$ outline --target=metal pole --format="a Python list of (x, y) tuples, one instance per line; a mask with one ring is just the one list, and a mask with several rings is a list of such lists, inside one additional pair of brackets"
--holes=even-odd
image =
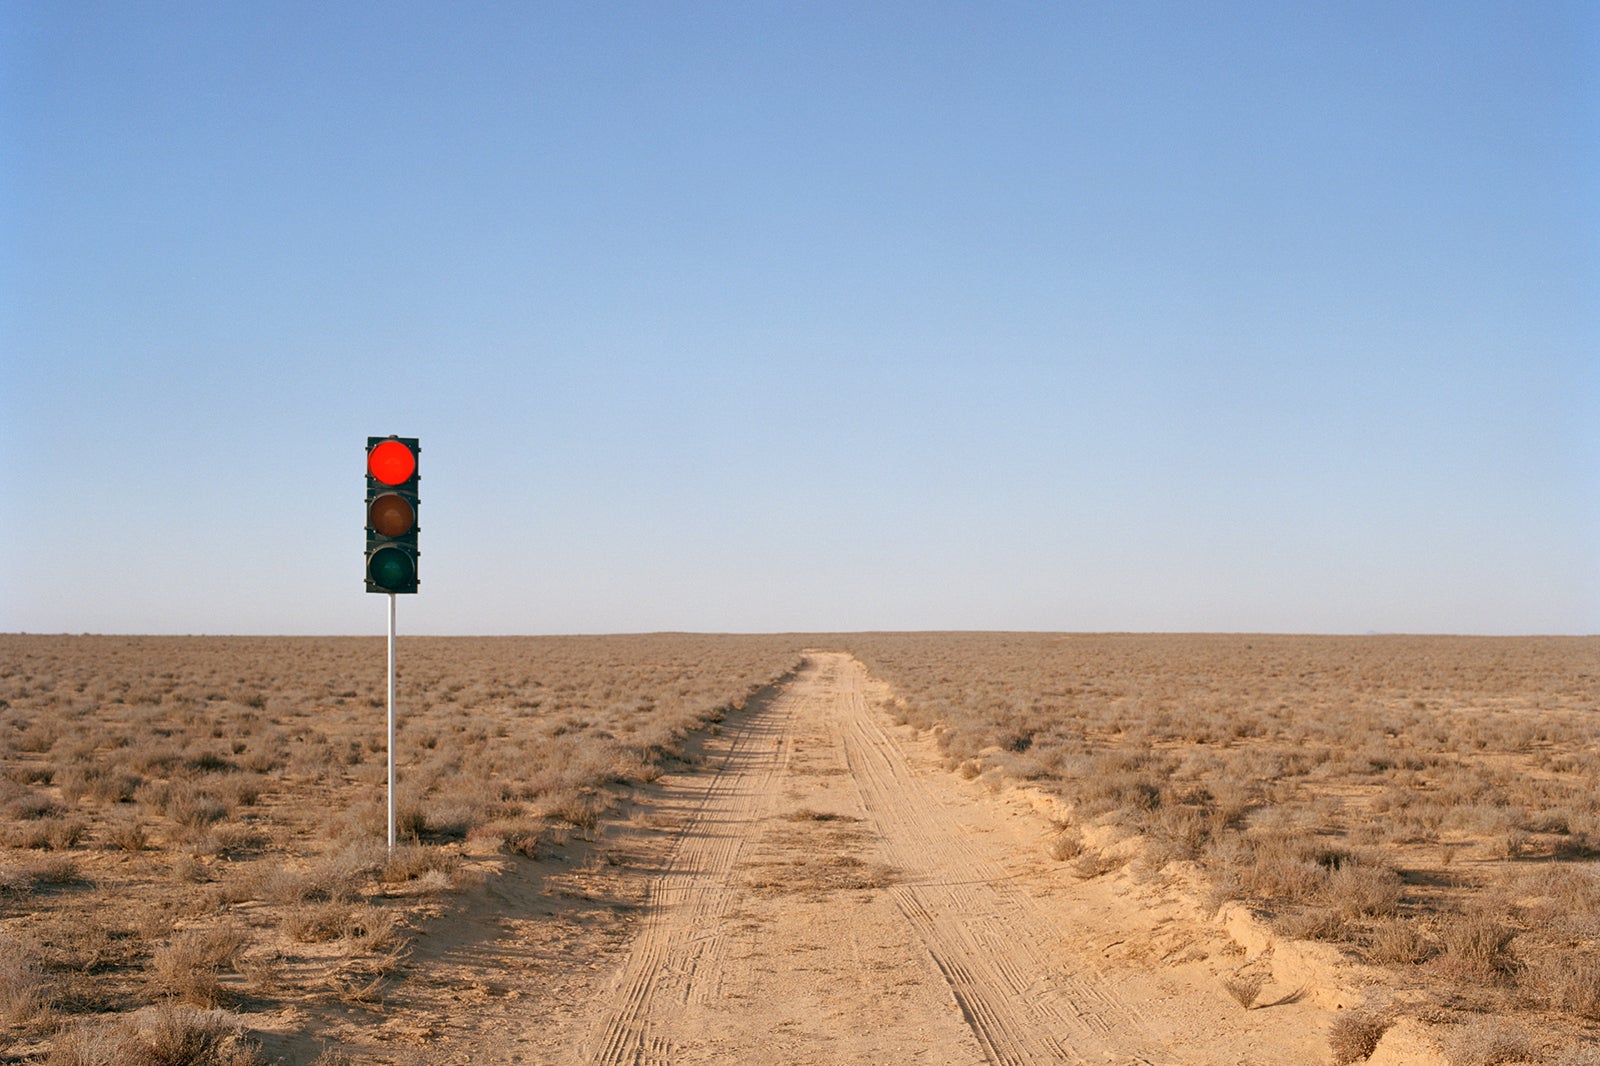
[(388, 717), (387, 753), (388, 761), (388, 827), (387, 838), (388, 848), (392, 852), (395, 846), (395, 730), (396, 719), (395, 708), (396, 674), (395, 635), (395, 594), (391, 592), (388, 596), (388, 676), (387, 695)]

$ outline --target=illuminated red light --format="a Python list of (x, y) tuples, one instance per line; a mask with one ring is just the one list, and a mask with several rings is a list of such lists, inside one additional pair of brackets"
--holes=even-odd
[(368, 471), (375, 478), (384, 484), (393, 486), (402, 484), (411, 478), (416, 468), (416, 458), (406, 445), (396, 440), (388, 440), (380, 443), (368, 452)]

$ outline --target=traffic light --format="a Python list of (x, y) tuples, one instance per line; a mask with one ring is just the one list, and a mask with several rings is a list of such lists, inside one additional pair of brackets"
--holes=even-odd
[(366, 457), (366, 498), (367, 502), (365, 574), (366, 591), (380, 593), (413, 593), (417, 592), (418, 526), (418, 438), (368, 437)]

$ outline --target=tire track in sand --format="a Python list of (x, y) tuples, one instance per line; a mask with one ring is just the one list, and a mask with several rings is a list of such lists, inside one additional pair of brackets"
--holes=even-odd
[(978, 838), (956, 828), (957, 815), (940, 801), (939, 791), (911, 772), (904, 756), (868, 706), (863, 689), (865, 670), (850, 657), (840, 656), (822, 663), (823, 682), (838, 691), (834, 722), (855, 784), (883, 842), (887, 860), (904, 874), (904, 882), (890, 889), (898, 906), (934, 960), (990, 1062), (1010, 1066), (1073, 1062), (1142, 1061), (1126, 1056), (1146, 1043), (1144, 1019), (1136, 1009), (1104, 992), (1105, 976), (1093, 969), (1075, 971), (1063, 965), (1063, 933), (989, 849), (980, 849)]
[[(759, 1045), (763, 1025), (774, 1028), (769, 1053), (787, 1062), (872, 1061), (860, 1044), (834, 1038), (839, 1030), (874, 1027), (874, 1011), (902, 1006), (897, 1023), (925, 1034), (928, 1045), (916, 1060), (1000, 1064), (1141, 1062), (1141, 1015), (1101, 990), (1101, 974), (1069, 971), (1063, 963), (1062, 933), (1010, 877), (1005, 842), (979, 841), (940, 800), (938, 790), (915, 774), (865, 698), (865, 669), (849, 655), (814, 653), (787, 689), (740, 724), (717, 771), (690, 804), (670, 856), (652, 884), (646, 918), (605, 1008), (586, 1061), (607, 1066), (727, 1061)], [(821, 803), (856, 827), (863, 853), (897, 870), (895, 882), (848, 898), (835, 893), (824, 904), (792, 896), (773, 902), (740, 877), (751, 862), (776, 855), (774, 842), (793, 824), (776, 821), (801, 798)], [(861, 985), (843, 1006), (817, 988), (847, 975), (848, 965), (830, 972), (792, 919), (810, 905), (828, 908), (831, 934), (852, 945), (877, 936), (875, 978), (854, 972)], [(796, 1032), (796, 1022), (771, 1006), (773, 988), (782, 997), (831, 1010), (833, 1030)], [(729, 929), (741, 922), (760, 931), (740, 941), (744, 953), (727, 957)], [(767, 1018), (749, 1016), (764, 1001)]]
[(720, 983), (726, 913), (735, 888), (731, 875), (749, 838), (748, 827), (765, 816), (776, 795), (772, 783), (788, 761), (792, 746), (782, 743), (793, 712), (793, 699), (784, 693), (735, 728), (725, 755), (684, 823), (665, 866), (654, 880), (648, 895), (649, 915), (635, 942), (590, 1061), (604, 1065), (672, 1066), (672, 1046), (652, 1028), (653, 1017), (715, 994)]

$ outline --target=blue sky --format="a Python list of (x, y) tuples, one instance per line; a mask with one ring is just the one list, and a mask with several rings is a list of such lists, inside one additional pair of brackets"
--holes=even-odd
[(369, 433), (422, 438), (421, 594), (400, 602), (401, 632), (467, 633), (982, 628), (1335, 632), (1600, 632), (1600, 22), (1593, 4), (71, 4), (12, 2), (0, 11), (0, 631), (381, 633), (384, 599), (361, 591), (362, 449)]

